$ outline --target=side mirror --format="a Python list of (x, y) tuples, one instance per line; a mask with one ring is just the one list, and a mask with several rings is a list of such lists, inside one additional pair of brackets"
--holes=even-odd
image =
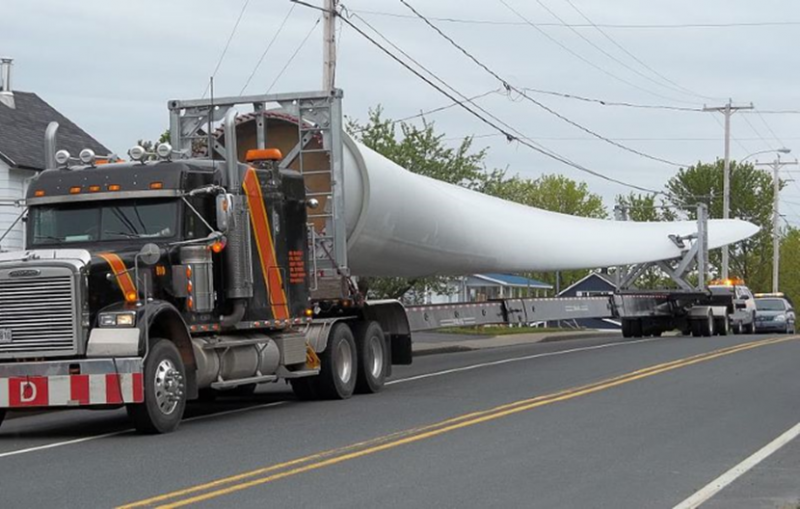
[(746, 308), (746, 304), (742, 303), (735, 303), (735, 309), (744, 309)]
[(161, 250), (156, 244), (152, 243), (146, 243), (141, 249), (138, 254), (138, 258), (145, 264), (151, 266), (156, 264), (160, 260), (161, 254)]
[(233, 198), (232, 194), (217, 194), (216, 201), (216, 225), (218, 230), (222, 232), (227, 232), (230, 226), (232, 213)]

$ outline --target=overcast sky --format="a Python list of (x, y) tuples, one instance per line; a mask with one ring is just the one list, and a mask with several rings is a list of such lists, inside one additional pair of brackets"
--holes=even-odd
[[(722, 105), (729, 97), (739, 104), (753, 103), (763, 115), (739, 113), (733, 117), (733, 158), (785, 146), (800, 153), (800, 114), (775, 114), (767, 111), (800, 110), (800, 54), (797, 35), (800, 28), (800, 3), (787, 0), (657, 0), (487, 0), (479, 3), (450, 0), (407, 0), (428, 17), (490, 21), (499, 23), (457, 23), (437, 19), (434, 23), (515, 87), (525, 87), (617, 102), (691, 108)], [(201, 97), (243, 6), (244, 0), (99, 1), (4, 0), (0, 26), (0, 55), (14, 57), (14, 88), (35, 92), (120, 155), (139, 138), (155, 139), (167, 126), (167, 99)], [(238, 95), (290, 8), (288, 20), (245, 92), (265, 93), (298, 47), (300, 52), (273, 86), (272, 92), (315, 90), (321, 86), (322, 29), (318, 11), (282, 0), (250, 0), (215, 78), (216, 95)], [(684, 165), (723, 156), (723, 135), (721, 114), (609, 106), (531, 92), (530, 96), (586, 128), (637, 151)], [(495, 92), (476, 101), (490, 113), (547, 148), (590, 169), (642, 187), (659, 189), (678, 168), (615, 147), (595, 138), (525, 100)], [(382, 104), (389, 118), (400, 118), (449, 104), (449, 100), (398, 65), (346, 25), (340, 29), (337, 85), (345, 91), (345, 114), (363, 120), (369, 107)], [(473, 63), (396, 0), (350, 0), (343, 3), (354, 14), (352, 22), (369, 30), (364, 20), (458, 91), (469, 97), (498, 89), (500, 82)], [(488, 165), (532, 178), (545, 173), (560, 173), (585, 182), (610, 205), (616, 195), (630, 190), (586, 174), (499, 137), (494, 130), (458, 107), (428, 116), (448, 138), (476, 135), (475, 147), (489, 147)], [(783, 194), (783, 211), (792, 223), (800, 223), (800, 185), (791, 182)], [(569, 24), (588, 24), (578, 11), (603, 28), (562, 26), (549, 10)], [(684, 25), (744, 24), (752, 26), (688, 27)], [(529, 26), (507, 7), (504, 2), (538, 27)], [(770, 160), (773, 154), (762, 154), (751, 159)]]

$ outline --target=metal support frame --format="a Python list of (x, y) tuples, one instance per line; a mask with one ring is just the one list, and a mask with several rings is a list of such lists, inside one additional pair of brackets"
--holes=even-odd
[[(328, 91), (271, 94), (191, 100), (169, 100), (168, 105), (170, 112), (170, 141), (174, 148), (189, 157), (210, 158), (213, 153), (224, 159), (229, 167), (238, 163), (235, 159), (229, 161), (228, 151), (216, 139), (216, 124), (224, 118), (233, 126), (235, 106), (251, 106), (255, 114), (257, 147), (265, 149), (267, 142), (265, 112), (269, 104), (278, 105), (298, 121), (298, 144), (287, 153), (280, 165), (280, 169), (286, 169), (297, 160), (300, 173), (304, 173), (303, 155), (324, 152), (329, 154), (330, 166), (326, 168), (308, 168), (308, 174), (329, 173), (331, 185), (328, 202), (331, 208), (324, 213), (326, 224), (324, 234), (315, 235), (312, 251), (321, 257), (313, 262), (316, 268), (314, 276), (333, 279), (349, 277), (344, 199), (344, 159), (342, 101), (342, 90), (335, 89)], [(309, 148), (309, 144), (316, 139), (321, 139), (322, 147), (315, 149)], [(226, 146), (228, 137), (236, 129), (226, 130)]]
[[(667, 274), (682, 290), (691, 291), (704, 291), (707, 277), (708, 245), (708, 210), (706, 204), (699, 204), (697, 208), (697, 232), (685, 236), (669, 235), (669, 239), (682, 250), (681, 258), (638, 264), (631, 267), (624, 267), (618, 277), (617, 291), (629, 290), (633, 283), (650, 268), (657, 267)], [(685, 276), (695, 269), (697, 273), (697, 284), (690, 283)], [(615, 216), (622, 218), (626, 217), (625, 213), (616, 214), (615, 208)]]

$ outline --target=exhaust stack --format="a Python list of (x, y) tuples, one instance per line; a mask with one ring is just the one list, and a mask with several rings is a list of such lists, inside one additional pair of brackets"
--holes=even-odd
[(5, 57), (0, 57), (0, 103), (10, 108), (15, 108), (15, 103), (11, 83), (11, 70), (13, 59)]

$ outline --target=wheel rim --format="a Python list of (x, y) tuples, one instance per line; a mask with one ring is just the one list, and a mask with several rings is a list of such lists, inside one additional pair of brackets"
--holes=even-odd
[(336, 349), (336, 368), (339, 379), (344, 383), (348, 383), (352, 375), (353, 364), (352, 359), (352, 349), (348, 341), (341, 341)]
[(369, 341), (369, 352), (371, 357), (370, 370), (372, 377), (376, 379), (380, 377), (383, 371), (383, 362), (384, 356), (383, 345), (379, 338), (375, 336), (372, 336)]
[(174, 363), (168, 359), (163, 359), (158, 365), (155, 372), (154, 383), (155, 400), (160, 411), (165, 415), (170, 415), (176, 410), (182, 396), (181, 385), (181, 376)]

